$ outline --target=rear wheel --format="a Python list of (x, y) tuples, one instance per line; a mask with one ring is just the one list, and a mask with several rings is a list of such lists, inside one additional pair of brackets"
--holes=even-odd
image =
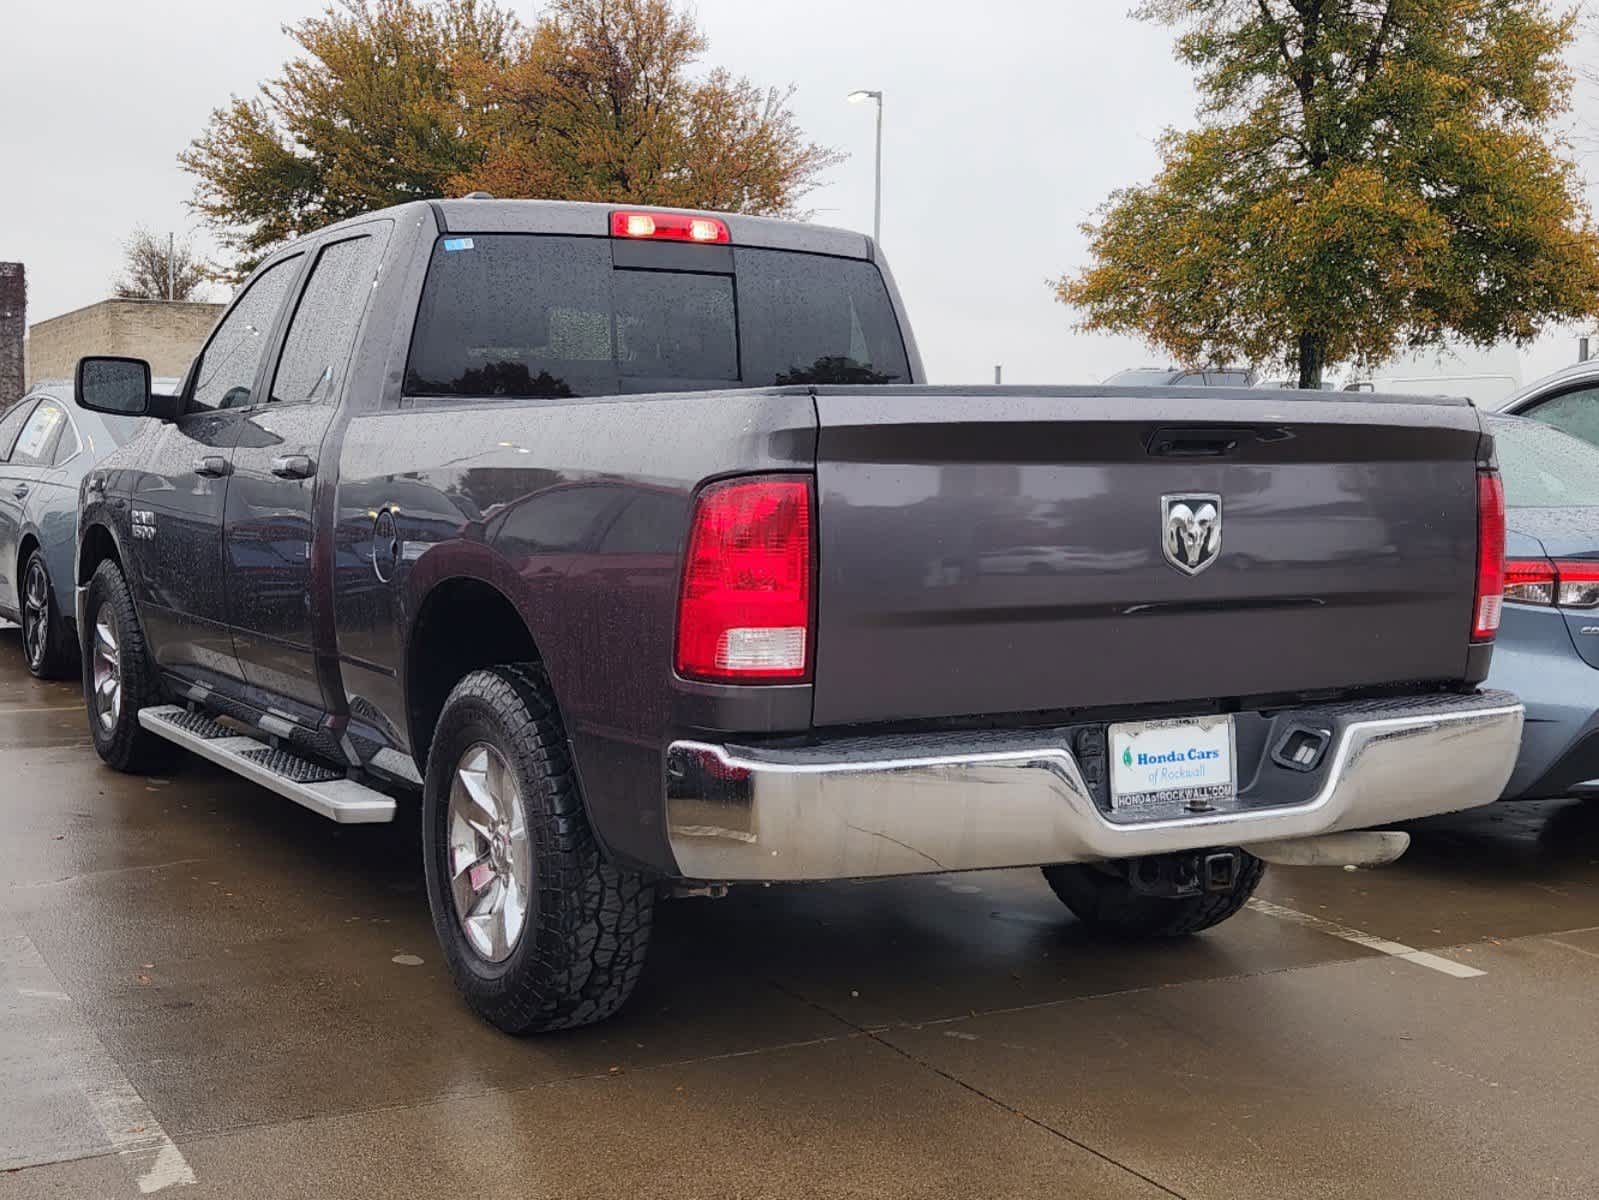
[[(1266, 863), (1240, 849), (1230, 886), (1178, 895), (1158, 894), (1179, 891), (1185, 886), (1178, 860), (1198, 856), (1173, 856), (1168, 860), (1138, 860), (1126, 863), (1071, 864), (1043, 868), (1044, 877), (1058, 897), (1077, 918), (1096, 932), (1127, 939), (1155, 939), (1177, 937), (1208, 929), (1232, 917), (1247, 903), (1264, 875)], [(1143, 864), (1158, 864), (1160, 871), (1137, 874)], [(1195, 874), (1191, 886), (1204, 887)]]
[(66, 634), (66, 626), (54, 597), (54, 591), (42, 553), (36, 548), (30, 555), (22, 573), (21, 606), (23, 647), (29, 672), (39, 679), (59, 679), (69, 674), (73, 663), (72, 648)]
[(84, 688), (91, 735), (100, 758), (116, 769), (131, 773), (149, 773), (169, 765), (175, 755), (174, 746), (141, 727), (138, 720), (139, 709), (162, 703), (157, 674), (149, 657), (128, 585), (118, 564), (108, 559), (99, 565), (90, 581), (85, 609), (87, 647), (83, 663)]
[(560, 719), (541, 667), (504, 666), (470, 673), (449, 694), (429, 752), (423, 815), (424, 854), (430, 909), (450, 972), (469, 1004), (488, 1021), (508, 1033), (522, 1034), (578, 1027), (608, 1018), (623, 1006), (642, 972), (652, 924), (654, 886), (641, 876), (606, 862), (589, 827)]

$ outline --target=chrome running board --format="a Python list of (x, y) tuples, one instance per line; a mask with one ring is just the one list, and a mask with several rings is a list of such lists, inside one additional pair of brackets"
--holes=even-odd
[(376, 790), (341, 776), (336, 770), (238, 733), (210, 718), (176, 705), (142, 708), (137, 715), (143, 728), (340, 824), (385, 823), (394, 820), (396, 806), (394, 799)]

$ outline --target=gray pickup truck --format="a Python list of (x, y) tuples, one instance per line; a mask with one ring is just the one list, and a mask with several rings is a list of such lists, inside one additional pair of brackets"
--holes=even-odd
[(1466, 404), (1220, 389), (928, 387), (894, 282), (869, 238), (794, 222), (595, 205), (473, 199), (414, 203), (317, 231), (267, 258), (224, 314), (175, 398), (151, 394), (143, 362), (93, 357), (78, 364), (76, 402), (97, 411), (157, 417), (83, 479), (75, 581), (90, 729), (101, 756), (119, 770), (149, 770), (182, 746), (340, 822), (383, 821), (420, 796), (427, 892), (449, 969), (474, 1009), (508, 1032), (571, 1028), (615, 1013), (638, 980), (660, 892), (1036, 865), (1079, 919), (1122, 936), (1178, 935), (1216, 924), (1244, 905), (1269, 861), (1379, 861), (1401, 840), (1350, 832), (1494, 800), (1514, 762), (1523, 711), (1513, 696), (1482, 692), (1502, 589), (1503, 502), (1478, 413)]

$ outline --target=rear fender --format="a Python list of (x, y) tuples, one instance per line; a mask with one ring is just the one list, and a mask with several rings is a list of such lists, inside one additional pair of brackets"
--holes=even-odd
[[(571, 741), (573, 732), (562, 705), (563, 683), (570, 683), (567, 665), (558, 656), (559, 669), (543, 652), (560, 637), (546, 618), (550, 607), (539, 603), (540, 584), (531, 585), (500, 554), (485, 544), (463, 540), (436, 544), (418, 559), (401, 587), (405, 653), (402, 675), (406, 727), (413, 756), (425, 776), (429, 742), (448, 688), (428, 676), (429, 664), (440, 664), (448, 676), (457, 680), (469, 671), (496, 664), (523, 661), (539, 661), (550, 676), (556, 706)], [(434, 628), (429, 606), (434, 602), (456, 604), (443, 598), (445, 590), (464, 585), (482, 587), (510, 607), (528, 640), (520, 645), (514, 637), (495, 637), (493, 650), (474, 643), (469, 628), (454, 638), (449, 628)], [(581, 757), (573, 753), (589, 823), (603, 848), (607, 843), (604, 821), (583, 784)], [(505, 624), (498, 615), (491, 624), (498, 630)]]
[[(15, 578), (17, 582), (19, 607), (23, 571), (34, 547), (39, 548), (43, 555), (57, 612), (70, 621), (76, 622), (73, 588), (75, 577), (75, 540), (70, 526), (62, 527), (64, 522), (56, 521), (57, 528), (51, 530), (48, 519), (43, 526), (31, 519), (23, 523), (18, 543), (19, 549)], [(54, 514), (64, 518), (67, 513)]]

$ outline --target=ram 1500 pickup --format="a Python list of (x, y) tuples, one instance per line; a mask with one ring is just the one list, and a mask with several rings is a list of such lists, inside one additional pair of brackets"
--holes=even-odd
[(1217, 389), (931, 387), (879, 248), (861, 235), (763, 218), (580, 204), (469, 199), (414, 203), (329, 227), (272, 253), (233, 300), (173, 398), (151, 394), (143, 362), (90, 357), (78, 364), (76, 402), (99, 411), (158, 417), (83, 480), (76, 579), (90, 730), (101, 757), (119, 770), (149, 770), (181, 746), (339, 822), (382, 822), (420, 795), (427, 895), (450, 972), (474, 1009), (509, 1032), (570, 1028), (616, 1012), (640, 976), (659, 892), (1035, 865), (1078, 918), (1113, 934), (1162, 937), (1205, 929), (1242, 907), (1269, 861), (1380, 860), (1352, 831), (1493, 801), (1513, 766), (1523, 712), (1513, 696), (1482, 692), (1502, 590), (1503, 507), (1491, 447), (1474, 408), (1454, 401)]

